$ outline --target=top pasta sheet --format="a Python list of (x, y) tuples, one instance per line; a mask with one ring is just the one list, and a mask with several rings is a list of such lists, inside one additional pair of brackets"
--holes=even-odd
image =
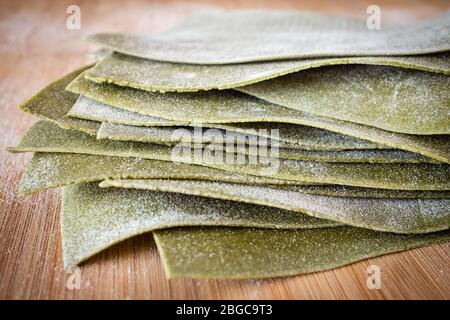
[(143, 58), (162, 61), (197, 64), (222, 64), (302, 58), (342, 56), (375, 56), (414, 55), (450, 51), (450, 11), (426, 21), (417, 24), (399, 27), (385, 26), (378, 30), (369, 30), (366, 20), (355, 20), (310, 13), (255, 10), (243, 11), (218, 11), (198, 13), (186, 19), (184, 23), (167, 32), (154, 35), (138, 35), (119, 33), (101, 33), (90, 36), (88, 39), (115, 51)]

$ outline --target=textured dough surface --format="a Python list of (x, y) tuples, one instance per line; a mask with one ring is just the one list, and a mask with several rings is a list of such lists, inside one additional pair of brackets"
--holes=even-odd
[[(205, 91), (193, 93), (156, 93), (108, 84), (98, 84), (84, 79), (82, 74), (66, 88), (75, 93), (82, 94), (92, 99), (121, 109), (152, 116), (179, 121), (185, 121), (195, 123), (202, 123), (273, 122), (297, 124), (315, 127), (335, 132), (395, 148), (417, 153), (442, 162), (450, 163), (450, 140), (447, 135), (413, 135), (397, 133), (361, 124), (308, 114), (298, 110), (287, 108), (267, 102), (233, 90), (227, 91)], [(270, 129), (272, 124), (268, 123), (266, 128)]]
[(220, 64), (298, 58), (341, 56), (367, 56), (412, 55), (446, 51), (450, 50), (450, 21), (448, 12), (432, 19), (408, 26), (386, 27), (375, 32), (368, 29), (366, 20), (356, 20), (311, 13), (253, 10), (200, 13), (192, 16), (179, 26), (167, 32), (154, 35), (139, 35), (116, 33), (103, 33), (91, 35), (88, 40), (118, 52), (159, 61), (201, 64)]
[(345, 66), (336, 66), (313, 69), (246, 86), (237, 90), (273, 103), (319, 116), (354, 122), (390, 131), (411, 134), (450, 134), (450, 76), (419, 71), (380, 66), (349, 65)]
[[(209, 123), (200, 123), (201, 127), (223, 129), (240, 133), (269, 137), (274, 140), (279, 140), (282, 147), (288, 147), (304, 149), (336, 150), (357, 149), (380, 149), (388, 147), (325, 130), (307, 126), (282, 123), (235, 123), (229, 124), (217, 123), (213, 124)], [(155, 138), (151, 138), (150, 135), (145, 132), (154, 130), (140, 127), (181, 126), (192, 126), (192, 123), (184, 121), (174, 121), (145, 115), (110, 106), (100, 102), (82, 96), (81, 95), (67, 115), (72, 117), (109, 123), (101, 126), (97, 134), (97, 138), (101, 137), (106, 125), (124, 133), (122, 136), (125, 140), (130, 140), (148, 142), (155, 142)], [(280, 136), (276, 137), (270, 134), (270, 130), (278, 130)], [(129, 126), (119, 126), (120, 124)]]
[(320, 271), (331, 269), (373, 257), (450, 240), (450, 230), (420, 235), (407, 235), (379, 232), (361, 228), (349, 227), (343, 227), (303, 230), (289, 230), (213, 227), (190, 227), (155, 231), (153, 234), (163, 261), (166, 277), (171, 278), (183, 277), (188, 278), (219, 278), (223, 279), (240, 278), (257, 278), (287, 276)]
[[(211, 150), (205, 151), (199, 160), (192, 152), (180, 156), (177, 152), (175, 157), (178, 162), (200, 165), (237, 173), (312, 183), (320, 183), (346, 185), (361, 187), (406, 190), (450, 190), (450, 166), (445, 164), (379, 164), (357, 163), (331, 163), (258, 157), (256, 164), (252, 164), (246, 156), (237, 154), (231, 159), (225, 159), (220, 163), (217, 158), (211, 155)], [(137, 157), (173, 162), (173, 147), (146, 143), (125, 143), (118, 141), (98, 140), (88, 135), (78, 131), (62, 129), (48, 122), (41, 122), (31, 128), (37, 133), (25, 135), (17, 147), (9, 149), (14, 152), (52, 152), (93, 154), (110, 156)]]
[[(164, 135), (160, 136), (157, 144), (151, 143), (105, 139), (98, 139), (82, 132), (63, 129), (51, 122), (45, 121), (39, 121), (28, 130), (17, 147), (7, 148), (11, 151), (22, 152), (32, 151), (37, 152), (66, 152), (94, 154), (112, 156), (137, 157), (151, 159), (158, 158), (159, 160), (172, 161), (172, 154), (180, 156), (188, 155), (191, 162), (195, 160), (193, 156), (198, 151), (202, 155), (214, 157), (219, 156), (223, 163), (227, 158), (228, 154), (238, 156), (238, 154), (252, 156), (256, 161), (265, 149), (267, 151), (264, 157), (274, 157), (284, 159), (311, 161), (346, 163), (439, 163), (426, 157), (400, 150), (355, 150), (333, 151), (310, 151), (280, 148), (276, 151), (276, 145), (266, 145), (263, 141), (259, 146), (257, 141), (253, 146), (234, 143), (234, 138), (224, 139), (225, 143), (231, 142), (231, 145), (217, 144), (215, 140), (202, 144), (194, 143), (189, 140), (187, 144), (182, 140), (172, 140), (172, 134), (166, 134), (167, 139), (163, 141)], [(193, 140), (194, 132), (190, 137), (188, 129), (183, 129), (183, 136)], [(173, 151), (178, 147), (184, 149), (179, 153)], [(241, 142), (246, 141), (245, 136)], [(161, 145), (165, 142), (169, 145)]]
[(94, 184), (79, 184), (63, 188), (62, 198), (61, 225), (64, 264), (66, 268), (76, 265), (102, 250), (116, 243), (136, 235), (158, 229), (183, 226), (221, 226), (275, 228), (305, 228), (309, 229), (336, 226), (336, 223), (285, 210), (263, 206), (171, 193), (116, 188), (110, 189), (102, 189)]
[[(39, 117), (56, 123), (63, 128), (78, 130), (92, 135), (96, 135), (101, 123), (79, 119), (67, 116), (75, 101), (78, 101), (78, 95), (73, 94), (63, 89), (78, 75), (86, 68), (82, 68), (73, 72), (50, 84), (33, 97), (27, 101), (21, 106), (24, 111)], [(284, 133), (282, 139), (294, 147), (300, 144), (308, 149), (339, 149), (372, 148), (383, 148), (383, 146), (376, 144), (323, 130), (300, 126), (287, 124), (273, 123), (270, 128), (281, 130), (282, 129)], [(208, 125), (210, 126), (248, 134), (260, 129), (266, 129), (265, 124), (236, 124), (232, 125), (220, 124)], [(164, 119), (157, 119), (160, 121), (169, 121)], [(283, 143), (284, 147), (289, 147), (289, 145)], [(305, 140), (301, 137), (306, 135)]]
[(23, 111), (43, 119), (56, 123), (63, 128), (74, 129), (85, 132), (92, 135), (95, 135), (101, 123), (87, 120), (68, 117), (67, 114), (79, 96), (65, 90), (66, 86), (75, 79), (78, 75), (91, 66), (87, 66), (76, 70), (49, 84), (33, 96), (23, 103), (20, 107)]
[[(106, 139), (122, 141), (155, 143), (171, 145), (182, 143), (189, 145), (194, 144), (206, 146), (210, 144), (215, 145), (215, 148), (227, 143), (236, 144), (241, 144), (246, 146), (271, 145), (275, 145), (280, 148), (294, 149), (294, 151), (288, 150), (283, 151), (288, 154), (304, 150), (303, 145), (280, 141), (269, 132), (261, 133), (245, 129), (241, 130), (232, 130), (222, 129), (220, 125), (211, 125), (216, 128), (201, 126), (166, 126), (144, 127), (116, 124), (107, 122), (103, 122), (100, 126), (96, 136), (100, 140)], [(420, 161), (431, 162), (431, 159), (410, 153), (404, 153), (408, 157)], [(328, 151), (326, 147), (322, 149), (312, 141), (307, 140), (308, 146), (313, 145), (313, 147), (305, 150), (324, 151)], [(342, 149), (331, 149), (335, 151)]]
[(450, 228), (450, 199), (374, 199), (351, 197), (352, 198), (314, 195), (289, 190), (293, 187), (282, 189), (273, 187), (257, 186), (206, 181), (146, 180), (128, 180), (117, 184), (106, 182), (99, 186), (119, 186), (123, 188), (129, 188), (171, 192), (235, 201), (268, 206), (303, 213), (315, 217), (338, 222), (347, 225), (380, 231), (400, 233), (426, 233), (444, 230)]
[(19, 186), (19, 194), (26, 194), (77, 183), (84, 183), (108, 179), (105, 185), (112, 184), (119, 186), (123, 180), (109, 180), (122, 178), (147, 179), (173, 179), (217, 181), (253, 185), (276, 186), (281, 189), (312, 194), (348, 197), (395, 198), (435, 198), (450, 199), (450, 191), (435, 191), (419, 190), (415, 191), (403, 190), (393, 190), (355, 187), (338, 185), (316, 185), (310, 184), (306, 185), (299, 181), (285, 180), (234, 173), (216, 169), (180, 163), (176, 165), (170, 162), (146, 159), (102, 156), (82, 154), (60, 153), (35, 153), (22, 176)]
[[(140, 179), (183, 179), (206, 180), (253, 184), (284, 185), (294, 185), (305, 184), (299, 181), (285, 180), (229, 172), (212, 168), (180, 163), (176, 164), (166, 161), (127, 157), (115, 157), (73, 153), (47, 153), (35, 152), (22, 177), (19, 186), (19, 193), (26, 194), (76, 183), (81, 183), (111, 179), (129, 178)], [(426, 197), (448, 198), (448, 192), (422, 191), (418, 193)], [(334, 191), (334, 189), (319, 191), (347, 195), (347, 189)], [(415, 192), (406, 191), (405, 197), (416, 196)], [(393, 191), (395, 196), (403, 196), (403, 191)]]
[[(262, 182), (256, 182), (252, 180), (248, 182), (244, 181), (240, 182), (225, 179), (221, 180), (205, 179), (191, 179), (196, 180), (200, 183), (203, 181), (208, 182), (223, 182), (231, 184), (236, 183), (245, 187), (256, 185), (263, 188), (268, 188), (297, 193), (301, 193), (324, 196), (345, 197), (370, 198), (401, 199), (450, 199), (450, 191), (410, 190), (394, 190), (356, 187), (340, 185), (312, 184), (288, 184), (282, 183), (286, 180), (273, 180), (280, 183), (272, 183), (272, 181)], [(185, 184), (189, 184), (191, 180), (161, 179), (152, 179), (153, 181), (149, 179), (107, 179), (98, 184), (102, 187), (119, 187), (126, 188), (147, 189), (151, 190), (161, 186), (161, 192), (168, 185), (180, 183), (180, 188)], [(255, 176), (249, 176), (253, 179)]]
[[(352, 150), (303, 150), (294, 145), (286, 145), (286, 143), (278, 142), (279, 152), (279, 157), (284, 159), (305, 160), (327, 162), (354, 162), (377, 163), (439, 163), (431, 159), (414, 153), (401, 150), (392, 149), (382, 150), (373, 149), (365, 150), (358, 149)], [(194, 141), (195, 137), (195, 133), (194, 129), (187, 127), (139, 127), (102, 123), (97, 134), (97, 139), (106, 139), (122, 141), (141, 141), (153, 143), (173, 144), (179, 141), (174, 141), (176, 130), (182, 129), (185, 133), (184, 138), (189, 137), (189, 141)], [(225, 137), (224, 142), (239, 143), (246, 145), (241, 148), (233, 148), (232, 151), (249, 154), (258, 152), (247, 145), (257, 146), (259, 142), (264, 147), (268, 141), (260, 141), (257, 136), (248, 137), (248, 136), (230, 131), (220, 133)], [(214, 140), (202, 139), (203, 146), (212, 148), (214, 150), (225, 150), (223, 144), (214, 144)], [(203, 128), (203, 137), (208, 138), (208, 128)]]
[[(101, 125), (94, 117), (91, 119), (81, 116), (82, 120), (75, 117), (70, 117), (70, 109), (77, 106), (82, 105), (85, 107), (100, 107), (98, 102), (91, 101), (91, 103), (79, 103), (79, 101), (85, 101), (89, 99), (77, 99), (77, 95), (64, 91), (65, 86), (72, 81), (81, 71), (77, 70), (47, 86), (40, 92), (22, 105), (23, 110), (40, 118), (56, 123), (62, 128), (78, 130), (92, 135), (96, 135)], [(337, 139), (337, 143), (342, 142), (342, 144), (336, 146), (336, 149), (342, 149), (362, 147), (373, 148), (382, 148), (382, 146), (356, 139), (343, 136)], [(250, 134), (255, 129), (242, 127), (242, 129), (235, 130), (231, 127), (230, 131), (235, 131), (238, 136), (241, 133)], [(158, 122), (157, 125), (162, 125), (161, 121), (166, 121), (168, 125), (175, 125), (174, 121), (162, 119), (154, 118)], [(287, 143), (283, 142), (283, 147), (299, 148), (296, 142)], [(161, 142), (161, 138), (156, 138), (149, 142)], [(213, 127), (221, 127), (221, 125), (209, 125)], [(316, 149), (321, 149), (323, 145), (319, 145)], [(321, 140), (327, 139), (323, 134)], [(118, 112), (122, 109), (113, 108)], [(132, 113), (123, 110), (122, 113)], [(76, 98), (75, 106), (72, 105)], [(146, 116), (139, 115), (141, 118)], [(320, 131), (326, 132), (324, 129)]]
[(412, 56), (404, 57), (400, 56), (392, 57), (356, 57), (294, 60), (261, 62), (226, 65), (194, 65), (163, 62), (139, 58), (114, 52), (110, 54), (100, 61), (85, 74), (86, 78), (99, 83), (106, 82), (139, 89), (152, 91), (169, 92), (173, 91), (182, 92), (217, 89), (229, 89), (251, 84), (308, 69), (331, 65), (346, 64), (389, 65), (398, 67), (450, 74), (450, 56), (447, 52), (433, 55)]
[(136, 126), (183, 126), (191, 124), (186, 121), (177, 121), (144, 115), (122, 109), (112, 107), (102, 103), (80, 95), (67, 114), (68, 116), (76, 118), (101, 122), (107, 122), (119, 124), (126, 124)]
[(19, 186), (19, 194), (26, 194), (77, 183), (83, 183), (108, 179), (105, 185), (112, 184), (120, 186), (123, 180), (108, 180), (112, 179), (128, 178), (141, 179), (173, 179), (217, 181), (255, 185), (276, 186), (281, 189), (312, 194), (348, 197), (396, 198), (441, 198), (446, 199), (450, 198), (450, 191), (404, 190), (393, 190), (355, 187), (339, 185), (314, 185), (310, 183), (306, 186), (300, 181), (285, 180), (234, 173), (216, 169), (180, 163), (176, 165), (170, 162), (146, 159), (102, 156), (82, 154), (60, 153), (35, 153), (22, 176)]

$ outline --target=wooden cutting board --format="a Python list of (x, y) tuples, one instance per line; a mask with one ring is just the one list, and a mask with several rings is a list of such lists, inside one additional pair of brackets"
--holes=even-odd
[[(19, 177), (31, 155), (12, 155), (3, 151), (6, 145), (15, 145), (26, 130), (36, 119), (19, 111), (18, 105), (46, 84), (73, 69), (89, 62), (86, 53), (93, 48), (82, 40), (86, 34), (103, 31), (159, 32), (173, 26), (188, 14), (200, 9), (260, 7), (319, 11), (365, 19), (367, 6), (374, 1), (311, 1), (306, 3), (298, 1), (205, 1), (184, 3), (180, 1), (69, 1), (5, 1), (0, 2), (0, 185), (0, 299), (128, 299), (132, 298), (149, 299), (312, 299), (320, 298), (339, 299), (386, 299), (427, 298), (450, 299), (450, 244), (442, 244), (372, 259), (329, 271), (301, 276), (266, 280), (228, 281), (166, 280), (159, 256), (151, 234), (130, 239), (94, 257), (73, 273), (66, 273), (62, 267), (59, 222), (60, 199), (59, 191), (55, 190), (19, 198), (16, 192)], [(382, 23), (407, 23), (436, 15), (450, 8), (450, 4), (447, 0), (421, 1), (402, 0), (398, 1), (376, 1), (382, 11)], [(66, 7), (76, 3), (81, 9), (81, 30), (66, 29)], [(368, 289), (366, 283), (368, 275), (367, 267), (376, 264), (381, 270), (381, 289)], [(80, 275), (79, 287), (73, 280)]]

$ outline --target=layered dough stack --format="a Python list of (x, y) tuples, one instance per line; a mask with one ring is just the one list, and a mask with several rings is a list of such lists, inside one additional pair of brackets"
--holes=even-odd
[(43, 119), (30, 128), (13, 152), (35, 152), (21, 180), (20, 192), (24, 194), (62, 186), (61, 227), (65, 268), (70, 268), (117, 242), (144, 232), (153, 232), (168, 277), (221, 278), (254, 278), (292, 275), (329, 269), (370, 257), (450, 240), (450, 13), (408, 27), (368, 30), (365, 22), (305, 13), (260, 11), (219, 11), (193, 15), (175, 29), (158, 35), (95, 34), (89, 40), (101, 45), (98, 63), (75, 71), (50, 84), (22, 105), (23, 110)]

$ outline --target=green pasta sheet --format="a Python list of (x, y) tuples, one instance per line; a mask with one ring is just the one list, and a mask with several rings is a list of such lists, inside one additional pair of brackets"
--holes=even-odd
[(313, 195), (302, 192), (303, 188), (308, 190), (309, 186), (269, 187), (206, 181), (158, 180), (146, 180), (104, 181), (99, 186), (108, 187), (115, 186), (117, 187), (172, 192), (261, 205), (303, 213), (307, 215), (348, 225), (380, 231), (399, 233), (425, 233), (444, 230), (450, 228), (450, 199), (400, 199), (344, 197)]
[[(179, 143), (184, 143), (187, 145), (195, 145), (201, 147), (211, 144), (220, 146), (223, 144), (233, 144), (258, 146), (259, 144), (268, 145), (274, 144), (281, 148), (285, 143), (277, 141), (272, 141), (266, 138), (260, 138), (256, 135), (248, 135), (232, 131), (227, 132), (224, 130), (199, 127), (170, 126), (144, 127), (139, 127), (120, 125), (108, 123), (102, 123), (97, 133), (97, 140), (103, 140), (107, 139), (121, 141), (125, 143), (143, 142), (173, 145)], [(141, 139), (128, 139), (137, 137), (128, 133), (134, 133), (136, 128), (141, 133), (146, 133)], [(116, 132), (123, 133), (126, 129), (125, 140), (117, 139)], [(294, 147), (292, 144), (288, 146)]]
[[(276, 145), (269, 145), (264, 141), (249, 146), (242, 143), (246, 141), (245, 137), (237, 136), (243, 140), (234, 139), (235, 134), (223, 135), (219, 132), (214, 132), (215, 136), (205, 134), (207, 142), (203, 144), (199, 143), (191, 143), (195, 138), (195, 134), (185, 129), (179, 131), (177, 136), (178, 140), (171, 140), (172, 134), (166, 134), (167, 141), (161, 140), (162, 134), (158, 142), (166, 142), (171, 145), (152, 144), (143, 142), (119, 141), (104, 139), (98, 140), (88, 134), (71, 130), (66, 130), (50, 122), (40, 121), (32, 126), (16, 148), (9, 148), (10, 151), (61, 152), (97, 154), (111, 156), (137, 157), (170, 161), (178, 157), (182, 158), (189, 157), (181, 160), (189, 163), (195, 160), (194, 155), (200, 153), (202, 159), (208, 157), (224, 161), (231, 155), (238, 157), (238, 154), (250, 156), (256, 160), (259, 156), (298, 160), (349, 163), (438, 163), (430, 159), (416, 154), (398, 150), (356, 150), (334, 151), (309, 151), (280, 148)], [(220, 141), (216, 140), (219, 133)]]
[(450, 76), (390, 67), (353, 65), (351, 66), (337, 66), (313, 69), (246, 86), (238, 89), (243, 92), (267, 101), (311, 114), (354, 122), (390, 131), (411, 134), (450, 134)]
[(205, 123), (229, 123), (268, 122), (266, 128), (271, 130), (273, 122), (294, 124), (319, 128), (384, 145), (393, 148), (417, 153), (442, 162), (450, 163), (450, 140), (447, 135), (413, 135), (397, 133), (351, 122), (308, 114), (301, 111), (283, 107), (232, 90), (228, 91), (205, 91), (193, 93), (167, 93), (163, 94), (145, 91), (103, 83), (99, 84), (87, 80), (81, 75), (66, 88), (70, 91), (118, 108), (155, 117), (179, 121), (186, 121), (198, 124)]
[[(216, 128), (197, 126), (168, 126), (142, 127), (116, 124), (107, 122), (103, 122), (100, 126), (97, 132), (97, 139), (101, 140), (106, 139), (122, 141), (155, 143), (171, 145), (183, 142), (190, 145), (194, 143), (205, 146), (209, 144), (218, 145), (229, 143), (240, 144), (247, 146), (270, 145), (275, 145), (280, 148), (284, 148), (295, 149), (299, 151), (303, 150), (302, 145), (298, 144), (281, 141), (277, 139), (273, 139), (269, 132), (264, 135), (259, 134), (255, 131), (241, 132), (234, 130), (221, 129), (219, 124)], [(418, 161), (431, 162), (431, 159), (411, 153), (404, 153), (413, 158), (417, 158)], [(296, 151), (286, 150), (287, 156)], [(315, 151), (328, 151), (325, 147), (325, 150), (319, 149)]]
[[(86, 68), (82, 68), (73, 72), (66, 76), (50, 84), (35, 96), (22, 105), (23, 110), (39, 117), (56, 123), (63, 128), (73, 129), (95, 135), (100, 127), (100, 123), (66, 116), (78, 96), (62, 90), (78, 75)], [(329, 132), (328, 131), (293, 125), (287, 125), (280, 128), (281, 124), (275, 124), (271, 126), (286, 133), (280, 138), (285, 141), (282, 145), (288, 147), (287, 143), (292, 144), (294, 148), (300, 143), (310, 149), (343, 149), (366, 148), (383, 148), (383, 146), (357, 139)], [(252, 134), (256, 130), (265, 129), (260, 125), (237, 124), (232, 126), (213, 124), (209, 124), (208, 127), (215, 127), (248, 134)], [(153, 118), (154, 121), (151, 125), (160, 125), (164, 123), (168, 125), (177, 125), (175, 121), (158, 118)], [(262, 133), (259, 131), (256, 133), (260, 136)], [(185, 122), (180, 122), (179, 125), (187, 123)]]
[[(79, 74), (80, 70), (79, 70), (51, 84), (44, 89), (34, 97), (22, 105), (22, 109), (27, 112), (46, 120), (51, 121), (57, 124), (62, 128), (78, 130), (92, 135), (96, 135), (101, 125), (98, 121), (94, 123), (95, 119), (81, 119), (70, 117), (66, 115), (71, 108), (74, 99), (79, 100), (76, 95), (69, 92), (65, 92), (63, 88), (77, 75)], [(173, 121), (162, 119), (158, 119), (159, 121), (158, 125), (162, 125), (162, 121), (166, 121), (166, 124), (171, 125), (176, 125)], [(360, 144), (369, 147), (375, 144), (365, 143), (363, 140)], [(160, 139), (155, 137), (152, 142), (165, 142)], [(286, 146), (297, 147), (295, 144), (286, 144)], [(344, 139), (342, 140), (349, 140), (349, 143), (357, 139)], [(237, 136), (241, 134), (237, 132), (233, 135)], [(241, 130), (244, 132), (247, 130)]]
[(166, 185), (170, 186), (179, 182), (181, 185), (188, 184), (190, 180), (196, 180), (200, 183), (201, 181), (210, 182), (225, 183), (228, 185), (235, 184), (247, 187), (254, 185), (263, 188), (267, 188), (290, 192), (323, 196), (344, 197), (371, 198), (398, 199), (450, 199), (450, 191), (422, 190), (396, 190), (356, 187), (341, 185), (317, 184), (285, 183), (286, 180), (274, 180), (262, 181), (254, 180), (255, 176), (250, 176), (249, 182), (242, 180), (239, 183), (238, 179), (222, 179), (219, 175), (218, 179), (186, 179), (182, 180), (172, 179), (121, 179), (110, 179), (100, 182), (100, 187), (119, 187), (126, 188), (147, 189), (152, 190), (161, 186), (160, 191), (172, 191), (165, 187)]
[(440, 54), (404, 57), (400, 56), (390, 57), (357, 57), (291, 60), (283, 61), (257, 62), (253, 63), (209, 66), (201, 65), (177, 64), (144, 59), (118, 53), (111, 53), (99, 62), (84, 75), (87, 79), (97, 82), (106, 82), (139, 89), (152, 91), (169, 92), (173, 91), (182, 92), (217, 89), (229, 89), (251, 84), (307, 69), (340, 64), (354, 64), (385, 65), (450, 74), (450, 56), (447, 52)]
[(221, 64), (298, 58), (350, 56), (377, 56), (410, 55), (450, 51), (450, 25), (449, 12), (429, 20), (411, 26), (385, 27), (375, 32), (368, 29), (366, 20), (355, 20), (310, 13), (280, 11), (244, 10), (201, 13), (194, 15), (181, 25), (165, 33), (153, 35), (145, 35), (117, 33), (103, 33), (91, 35), (88, 40), (118, 52), (159, 61), (200, 64)]
[(418, 235), (404, 235), (373, 231), (364, 228), (341, 227), (305, 230), (287, 230), (244, 228), (214, 227), (198, 227), (178, 228), (154, 231), (153, 234), (168, 278), (195, 278), (218, 279), (247, 278), (263, 278), (295, 275), (332, 269), (358, 261), (378, 256), (443, 242), (450, 241), (450, 230), (434, 233)]
[(92, 154), (109, 156), (146, 158), (171, 162), (175, 164), (179, 162), (199, 165), (242, 174), (247, 174), (272, 178), (305, 182), (310, 183), (320, 183), (346, 185), (362, 187), (403, 190), (450, 190), (450, 166), (445, 164), (379, 164), (357, 163), (333, 163), (280, 159), (272, 156), (276, 155), (271, 148), (267, 154), (271, 157), (248, 157), (243, 154), (224, 153), (220, 150), (215, 152), (206, 148), (200, 153), (202, 149), (180, 148), (148, 143), (127, 143), (109, 140), (98, 140), (88, 135), (78, 131), (62, 129), (49, 122), (40, 122), (33, 126), (23, 138), (17, 147), (9, 148), (11, 152), (51, 152)]
[[(46, 153), (36, 152), (33, 156), (24, 173), (19, 185), (19, 194), (27, 194), (77, 183), (84, 183), (109, 179), (131, 178), (138, 179), (182, 179), (205, 180), (252, 184), (273, 185), (293, 185), (304, 184), (299, 181), (284, 180), (229, 172), (212, 168), (180, 163), (175, 164), (171, 162), (147, 159), (127, 157), (116, 157), (74, 153)], [(419, 194), (428, 197), (449, 198), (448, 192), (428, 191), (420, 191)], [(399, 192), (400, 196), (411, 197), (410, 192)], [(348, 194), (343, 189), (342, 194)]]
[[(196, 123), (169, 120), (145, 115), (109, 106), (103, 103), (82, 96), (81, 95), (67, 115), (77, 118), (105, 122), (107, 122), (101, 125), (97, 134), (97, 138), (114, 138), (118, 132), (121, 139), (148, 142), (158, 142), (161, 138), (161, 130), (153, 127), (181, 126), (192, 126)], [(206, 128), (212, 128), (221, 129), (253, 136), (266, 137), (279, 141), (282, 147), (287, 147), (305, 149), (337, 150), (356, 149), (380, 149), (388, 147), (325, 130), (307, 126), (279, 123), (268, 123), (259, 123), (207, 124), (200, 123), (196, 125)], [(278, 130), (279, 135), (277, 136), (270, 134), (271, 130)], [(151, 127), (153, 128), (140, 128), (142, 127)]]
[[(247, 184), (248, 185), (279, 186), (296, 186), (306, 184), (299, 181), (285, 180), (234, 173), (216, 169), (180, 163), (175, 165), (171, 162), (136, 158), (114, 157), (82, 154), (60, 153), (35, 153), (23, 175), (19, 185), (19, 194), (26, 194), (77, 183), (84, 183), (109, 179), (131, 178), (138, 179), (149, 179), (200, 180)], [(429, 191), (425, 190), (417, 191), (364, 188), (336, 185), (326, 185), (316, 186), (309, 183), (307, 187), (301, 188), (294, 187), (287, 190), (312, 194), (348, 197), (395, 198), (427, 198), (450, 199), (450, 191)], [(111, 180), (107, 183), (121, 183), (121, 180)]]
[[(269, 140), (265, 140), (261, 141), (257, 136), (248, 136), (232, 131), (213, 131), (203, 128), (200, 135), (199, 145), (214, 150), (228, 150), (222, 143), (236, 143), (241, 145), (232, 148), (231, 151), (257, 155), (258, 151), (256, 148), (267, 145), (279, 147), (279, 157), (283, 159), (303, 160), (327, 162), (347, 162), (380, 163), (439, 163), (429, 158), (413, 153), (401, 150), (390, 149), (386, 150), (327, 150), (304, 150), (300, 149), (295, 145), (291, 145), (281, 142), (274, 144)], [(189, 137), (189, 141), (195, 141), (196, 136), (194, 129), (189, 128), (171, 127), (139, 127), (102, 123), (97, 134), (97, 139), (106, 139), (122, 141), (140, 141), (154, 143), (172, 144), (183, 142), (174, 140), (174, 138), (180, 139), (178, 132), (182, 132), (184, 138)], [(220, 138), (220, 142), (214, 139), (218, 134)]]
[(61, 225), (64, 267), (68, 268), (77, 265), (88, 258), (114, 244), (139, 234), (163, 228), (183, 226), (229, 226), (275, 228), (305, 228), (309, 229), (335, 226), (339, 224), (329, 221), (323, 220), (284, 210), (262, 206), (178, 194), (114, 188), (115, 189), (102, 189), (94, 184), (78, 184), (63, 188), (62, 198)]
[(78, 96), (65, 90), (65, 87), (77, 77), (81, 73), (91, 66), (87, 66), (76, 70), (49, 84), (36, 94), (23, 103), (22, 103), (20, 107), (23, 111), (31, 114), (43, 119), (56, 123), (63, 128), (79, 130), (92, 135), (96, 134), (100, 124), (96, 122), (87, 120), (68, 117), (67, 114), (77, 100)]
[(190, 125), (190, 121), (177, 121), (144, 115), (122, 109), (112, 107), (97, 101), (90, 99), (80, 95), (67, 114), (69, 116), (75, 118), (100, 122), (108, 122), (118, 124), (124, 124), (136, 126), (185, 126)]

